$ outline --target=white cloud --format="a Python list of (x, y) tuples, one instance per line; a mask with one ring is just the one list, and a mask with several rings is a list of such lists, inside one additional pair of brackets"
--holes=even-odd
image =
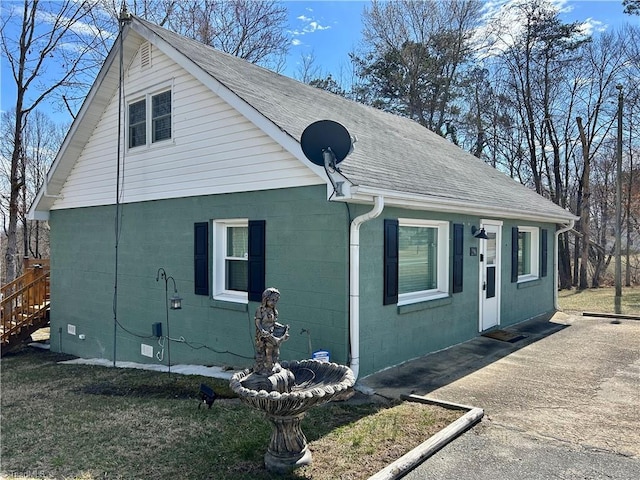
[[(518, 5), (527, 4), (526, 0), (490, 0), (483, 5), (482, 25), (476, 29), (474, 39), (479, 48), (480, 56), (490, 56), (498, 54), (511, 46), (519, 35), (524, 29), (524, 19)], [(596, 30), (601, 31), (607, 27), (602, 22), (589, 18), (579, 24), (580, 35), (589, 36)], [(572, 11), (573, 7), (569, 0), (546, 0), (547, 7), (561, 14), (566, 14)]]
[(583, 22), (579, 25), (581, 35), (590, 36), (595, 32), (604, 32), (608, 26), (602, 22), (592, 18), (588, 18)]
[[(330, 29), (331, 25), (322, 25), (319, 21), (314, 19), (313, 17), (306, 14), (303, 14), (296, 17), (298, 24), (294, 29), (289, 32), (293, 38), (291, 44), (295, 46), (302, 45), (303, 41), (298, 38), (294, 38)], [(314, 12), (308, 8), (306, 10), (308, 14), (312, 14)]]

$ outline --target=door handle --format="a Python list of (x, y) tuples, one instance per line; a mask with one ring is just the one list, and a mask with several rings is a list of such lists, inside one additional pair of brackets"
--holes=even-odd
[(486, 289), (486, 281), (483, 281), (482, 290), (485, 291)]

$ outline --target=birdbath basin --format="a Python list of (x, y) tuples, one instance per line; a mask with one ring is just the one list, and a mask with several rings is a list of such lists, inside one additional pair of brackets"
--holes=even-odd
[(240, 398), (245, 403), (264, 412), (272, 425), (272, 433), (265, 459), (265, 465), (268, 470), (282, 473), (311, 463), (311, 453), (307, 446), (307, 441), (300, 424), (306, 410), (330, 401), (353, 386), (356, 380), (350, 367), (316, 360), (281, 362), (279, 372), (269, 377), (247, 370), (234, 374), (230, 382), (230, 387)]

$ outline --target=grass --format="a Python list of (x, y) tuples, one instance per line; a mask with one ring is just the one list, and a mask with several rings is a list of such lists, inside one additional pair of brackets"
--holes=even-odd
[[(589, 289), (581, 291), (575, 290), (560, 290), (558, 298), (558, 302), (563, 311), (570, 312), (614, 313), (615, 287), (603, 287), (595, 289)], [(621, 304), (621, 309), (620, 313), (628, 315), (640, 315), (640, 287), (626, 287), (622, 289)]]
[[(1, 439), (1, 478), (58, 479), (258, 479), (346, 479), (367, 478), (459, 417), (460, 413), (433, 406), (410, 403), (387, 404), (375, 403), (335, 402), (310, 410), (302, 424), (313, 455), (313, 465), (297, 470), (288, 477), (272, 475), (263, 468), (263, 459), (272, 429), (261, 413), (246, 406), (233, 396), (226, 382), (203, 377), (82, 365), (62, 365), (57, 362), (70, 357), (29, 348), (25, 348), (2, 358)], [(220, 397), (210, 409), (198, 408), (199, 383), (211, 385)]]

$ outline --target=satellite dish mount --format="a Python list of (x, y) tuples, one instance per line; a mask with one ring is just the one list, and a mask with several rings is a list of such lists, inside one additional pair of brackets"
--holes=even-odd
[(342, 187), (343, 182), (335, 182), (331, 175), (336, 172), (341, 172), (337, 165), (341, 162), (353, 151), (353, 140), (346, 128), (337, 122), (330, 120), (321, 120), (313, 123), (306, 127), (302, 134), (300, 142), (304, 154), (314, 165), (323, 166), (338, 196), (343, 196)]
[(332, 173), (339, 169), (337, 167), (337, 163), (336, 157), (331, 148), (332, 147), (328, 147), (322, 150), (324, 165), (325, 169), (326, 169)]

